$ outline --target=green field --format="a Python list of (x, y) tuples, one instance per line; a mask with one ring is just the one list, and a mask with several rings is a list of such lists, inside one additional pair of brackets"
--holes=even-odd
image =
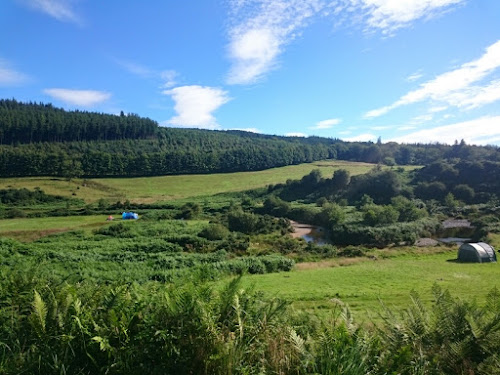
[[(270, 184), (284, 183), (288, 179), (299, 179), (318, 167), (325, 176), (331, 176), (335, 170), (343, 168), (349, 171), (351, 175), (355, 175), (365, 173), (374, 167), (374, 164), (331, 160), (317, 162), (283, 167), (254, 172), (243, 172), (222, 174), (169, 176), (126, 178), (106, 178), (82, 180), (76, 179), (70, 181), (60, 178), (37, 177), (23, 178), (7, 178), (0, 180), (0, 189), (13, 188), (25, 188), (32, 189), (39, 187), (46, 193), (83, 199), (87, 202), (93, 202), (102, 198), (112, 201), (123, 200), (127, 199), (133, 202), (149, 203), (201, 196), (208, 196), (221, 193), (242, 191), (266, 186)], [(417, 168), (412, 166), (405, 168), (412, 169)]]
[(456, 248), (450, 249), (442, 248), (443, 253), (423, 255), (417, 252), (431, 251), (428, 249), (415, 250), (414, 254), (398, 256), (385, 259), (380, 257), (375, 260), (369, 259), (357, 259), (343, 264), (347, 265), (321, 268), (321, 265), (303, 265), (297, 270), (287, 273), (278, 273), (262, 275), (249, 275), (243, 279), (247, 287), (251, 285), (269, 297), (281, 297), (293, 302), (295, 307), (316, 310), (321, 314), (328, 313), (334, 305), (331, 300), (339, 299), (350, 306), (355, 316), (362, 321), (372, 317), (377, 319), (377, 313), (383, 310), (381, 302), (400, 311), (410, 304), (410, 291), (417, 291), (425, 302), (431, 302), (431, 287), (436, 284), (450, 291), (453, 295), (470, 301), (475, 299), (482, 304), (488, 292), (495, 287), (500, 289), (500, 267), (499, 263), (475, 264), (463, 264), (450, 261), (456, 258)]
[(97, 228), (103, 225), (110, 224), (105, 221), (106, 217), (103, 215), (91, 215), (89, 216), (50, 217), (36, 218), (24, 218), (6, 219), (0, 220), (0, 236), (12, 238), (25, 241), (34, 240), (43, 236), (56, 233), (79, 229), (83, 229), (89, 231)]

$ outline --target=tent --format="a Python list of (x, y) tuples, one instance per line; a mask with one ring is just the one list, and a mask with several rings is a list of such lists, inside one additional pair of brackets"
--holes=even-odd
[(122, 219), (124, 220), (128, 220), (133, 219), (131, 220), (136, 220), (140, 217), (139, 216), (137, 213), (129, 212), (123, 212), (122, 215)]
[(477, 243), (465, 243), (461, 245), (458, 251), (458, 262), (476, 262), (480, 263), (491, 262), (496, 262), (496, 254), (494, 248), (488, 244), (483, 242)]

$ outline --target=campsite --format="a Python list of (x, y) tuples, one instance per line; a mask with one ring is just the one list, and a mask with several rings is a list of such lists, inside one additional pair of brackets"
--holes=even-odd
[(180, 1), (0, 0), (0, 36), (0, 375), (500, 375), (500, 0), (240, 0)]

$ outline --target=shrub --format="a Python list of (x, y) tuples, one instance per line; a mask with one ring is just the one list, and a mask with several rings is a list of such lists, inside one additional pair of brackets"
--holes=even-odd
[(13, 208), (6, 211), (5, 216), (7, 218), (26, 218), (27, 216), (26, 212), (20, 209), (16, 208)]
[(266, 273), (266, 268), (262, 261), (258, 258), (254, 257), (249, 257), (247, 258), (243, 258), (244, 263), (247, 265), (247, 269), (250, 274), (262, 274)]
[(109, 226), (98, 229), (94, 233), (107, 236), (123, 238), (132, 238), (137, 236), (137, 234), (131, 226), (124, 223), (116, 223), (118, 224), (113, 224)]
[(225, 239), (229, 234), (230, 233), (228, 229), (224, 225), (216, 223), (211, 223), (206, 227), (198, 234), (199, 236), (207, 239), (212, 241), (221, 240)]

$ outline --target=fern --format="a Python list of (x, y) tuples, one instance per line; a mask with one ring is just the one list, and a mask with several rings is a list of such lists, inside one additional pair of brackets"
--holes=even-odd
[(36, 332), (39, 337), (43, 337), (46, 332), (46, 321), (48, 310), (46, 305), (39, 293), (35, 289), (34, 294), (34, 299), (32, 305), (32, 311), (31, 318), (32, 325)]

